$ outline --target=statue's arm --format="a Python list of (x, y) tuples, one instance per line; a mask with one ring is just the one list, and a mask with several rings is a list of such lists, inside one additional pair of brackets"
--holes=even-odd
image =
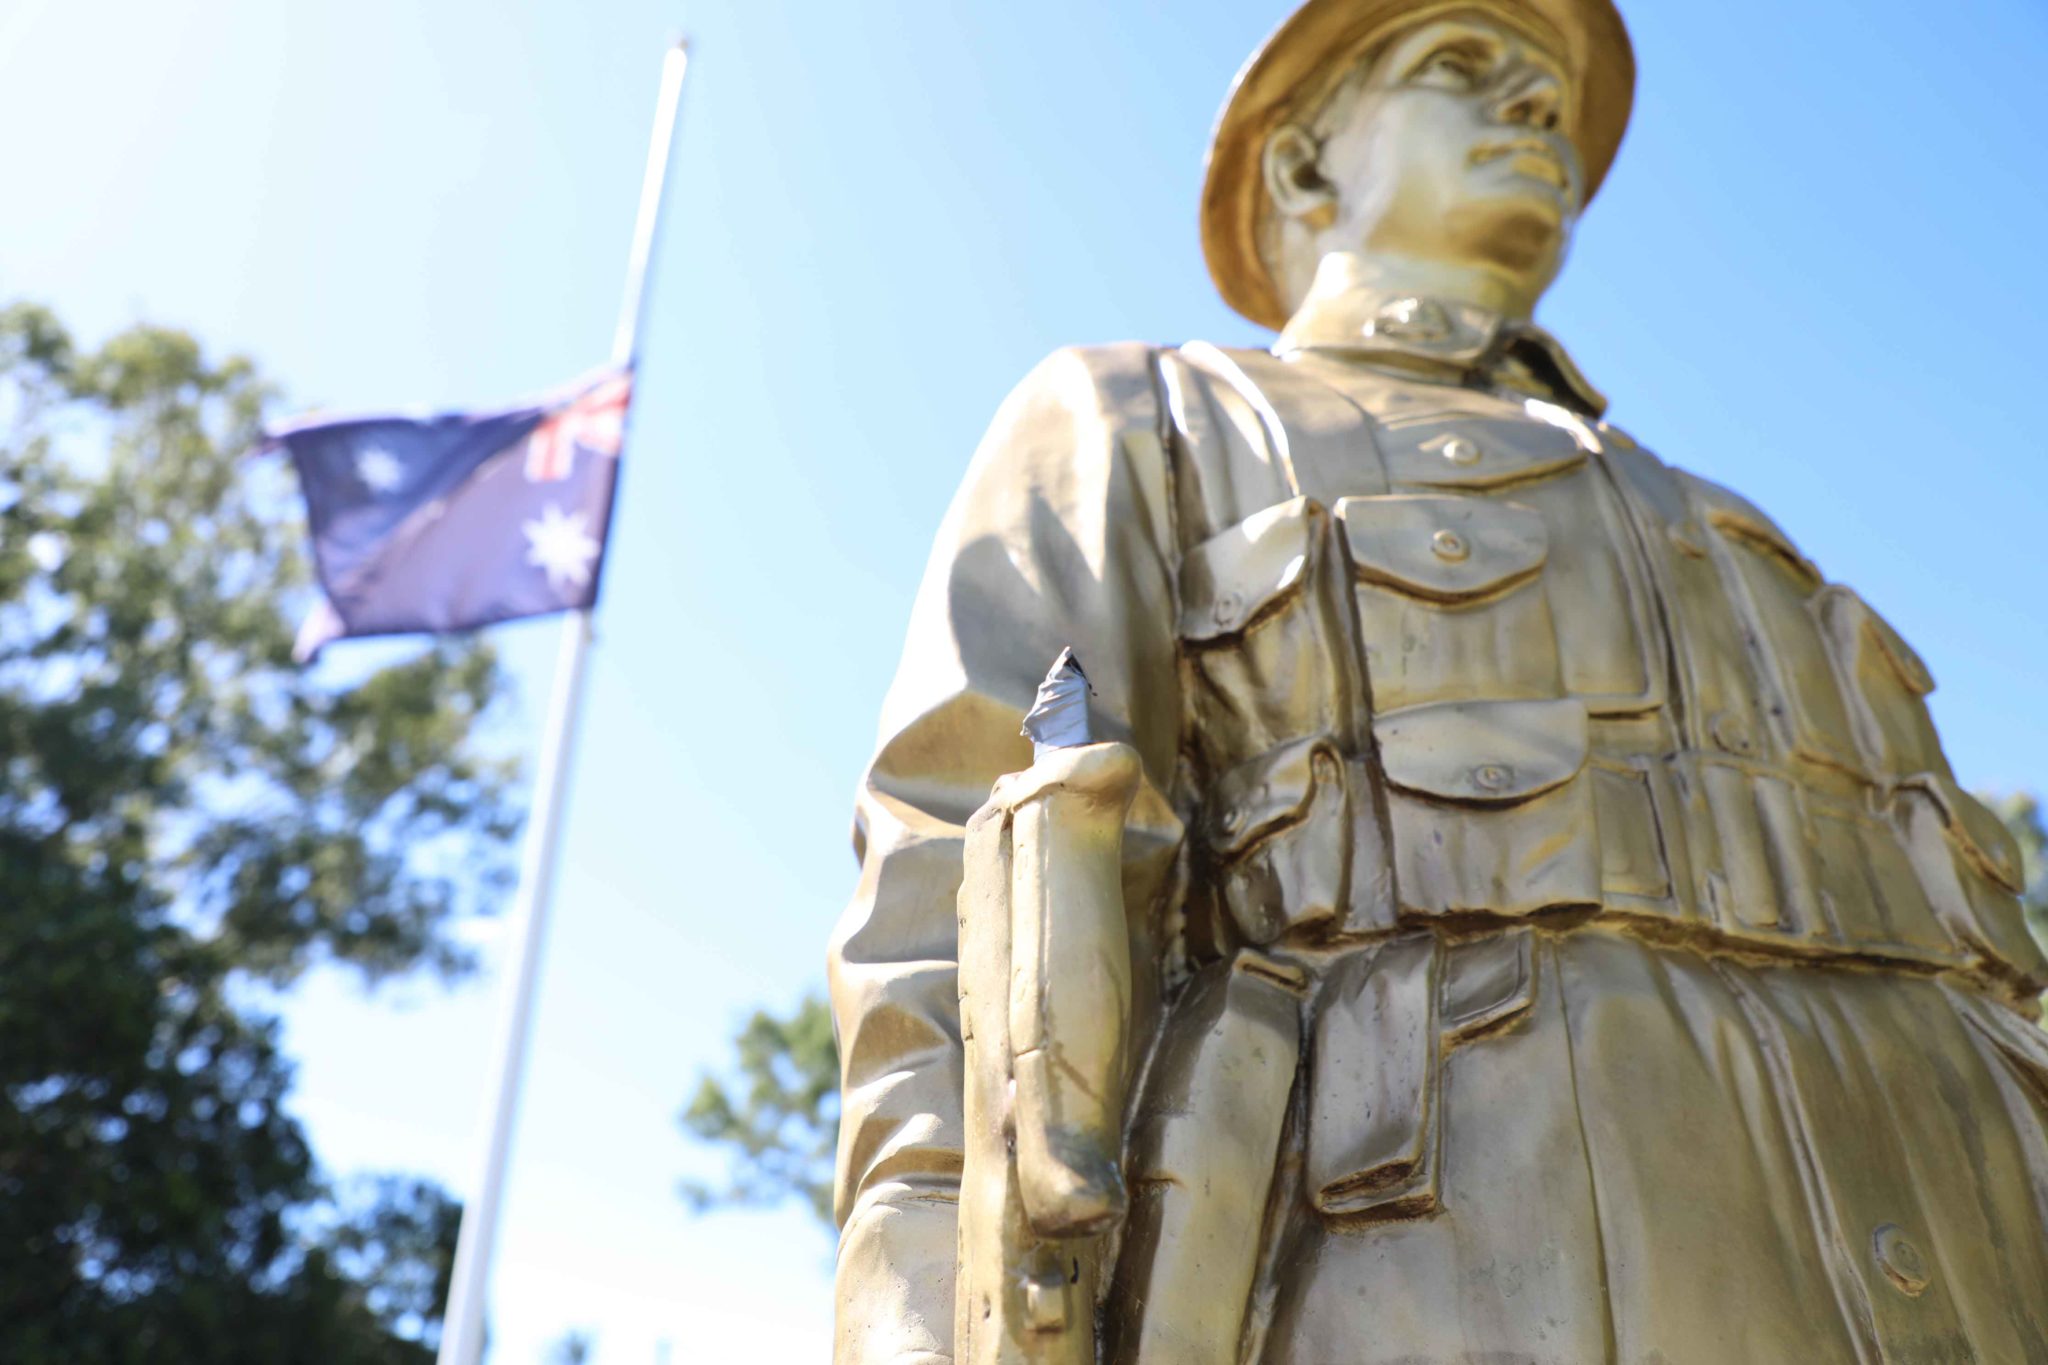
[(901, 669), (885, 704), (878, 750), (860, 788), (855, 825), (861, 880), (830, 947), (830, 984), (842, 1059), (842, 1111), (835, 1208), (842, 1227), (837, 1283), (837, 1365), (950, 1362), (963, 1075), (956, 989), (956, 908), (966, 824), (1000, 775), (1028, 767), (1033, 753), (1018, 729), (1039, 681), (1061, 648), (1073, 646), (1088, 673), (1095, 737), (1133, 744), (1145, 770), (1126, 841), (1127, 899), (1147, 907), (1159, 896), (1180, 832), (1167, 799), (1179, 743), (1180, 713), (1174, 631), (1170, 473), (1162, 450), (1153, 357), (1141, 346), (1059, 352), (1038, 367), (1001, 408), (940, 531), (915, 607)]

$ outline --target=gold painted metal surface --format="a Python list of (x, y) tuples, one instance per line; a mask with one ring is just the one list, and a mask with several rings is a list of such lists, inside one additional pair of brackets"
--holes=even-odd
[[(1604, 0), (1435, 7), (1315, 0), (1295, 24), (1357, 39), (1262, 54), (1258, 215), (1251, 245), (1284, 330), (1273, 351), (1122, 345), (1056, 353), (1003, 404), (941, 531), (857, 813), (863, 873), (830, 955), (844, 1070), (836, 1359), (843, 1365), (1042, 1361), (1073, 1365), (1389, 1365), (1393, 1362), (2023, 1362), (2048, 1360), (2048, 1041), (2031, 1021), (2048, 969), (2018, 914), (2018, 856), (1997, 820), (1955, 783), (1927, 710), (1931, 670), (1869, 603), (1824, 576), (1776, 521), (1729, 489), (1667, 465), (1601, 417), (1606, 403), (1528, 314), (1559, 264), (1579, 207), (1587, 92), (1615, 89), (1626, 48)], [(1047, 663), (1069, 646), (1087, 661), (1093, 745), (1034, 756), (1017, 729)]]
[(1124, 823), (1139, 775), (1138, 755), (1124, 744), (1052, 749), (1027, 771), (999, 781), (988, 805), (970, 822), (959, 908), (961, 1034), (967, 1078), (955, 1333), (963, 1358), (1003, 1365), (1063, 1365), (1094, 1360), (1094, 1286), (1102, 1249), (1100, 1238), (1123, 1218), (1126, 1195), (1120, 1165), (1125, 1085), (1133, 1042), (1126, 1027), (1131, 999), (1129, 947), (1122, 894), (1121, 849)]
[(1201, 204), (1202, 243), (1211, 274), (1226, 303), (1253, 321), (1278, 330), (1293, 311), (1273, 282), (1261, 241), (1272, 188), (1261, 169), (1274, 131), (1308, 111), (1391, 34), (1428, 17), (1485, 11), (1511, 31), (1531, 34), (1567, 73), (1574, 95), (1560, 122), (1585, 169), (1584, 203), (1598, 189), (1618, 151), (1633, 104), (1636, 65), (1627, 30), (1610, 0), (1489, 0), (1481, 6), (1430, 0), (1309, 0), (1276, 30), (1238, 73), (1212, 134)]

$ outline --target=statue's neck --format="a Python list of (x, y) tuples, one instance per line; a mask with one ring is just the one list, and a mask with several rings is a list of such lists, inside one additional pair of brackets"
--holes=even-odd
[(1527, 320), (1536, 302), (1495, 272), (1384, 253), (1331, 252), (1322, 259), (1307, 294), (1282, 332), (1281, 346), (1340, 345), (1368, 330), (1374, 319), (1391, 300), (1414, 297), (1478, 310), (1502, 320)]

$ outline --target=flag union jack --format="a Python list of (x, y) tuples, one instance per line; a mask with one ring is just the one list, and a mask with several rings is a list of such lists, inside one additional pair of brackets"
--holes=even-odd
[(527, 439), (525, 477), (532, 482), (561, 482), (569, 477), (578, 446), (604, 458), (617, 458), (623, 445), (625, 420), (631, 397), (632, 379), (629, 372), (606, 380), (541, 422)]

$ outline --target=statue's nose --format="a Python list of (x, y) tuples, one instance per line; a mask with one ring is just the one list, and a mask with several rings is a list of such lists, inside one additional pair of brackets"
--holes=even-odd
[(1503, 124), (1550, 130), (1557, 126), (1563, 101), (1562, 86), (1556, 78), (1542, 71), (1532, 70), (1519, 79), (1510, 81), (1496, 100), (1491, 111), (1494, 119)]

